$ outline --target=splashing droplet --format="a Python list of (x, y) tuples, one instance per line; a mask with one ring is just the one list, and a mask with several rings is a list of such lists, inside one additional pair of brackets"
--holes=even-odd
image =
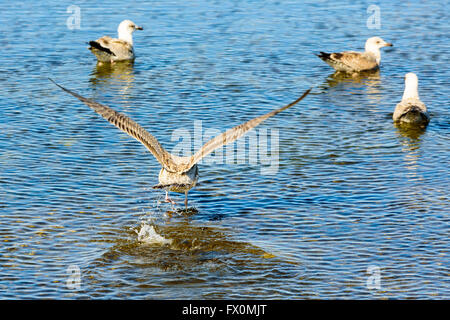
[(135, 230), (138, 235), (138, 240), (147, 244), (158, 244), (162, 245), (166, 244), (170, 244), (172, 243), (172, 239), (167, 239), (160, 235), (155, 231), (154, 227), (146, 224), (142, 224), (140, 230)]

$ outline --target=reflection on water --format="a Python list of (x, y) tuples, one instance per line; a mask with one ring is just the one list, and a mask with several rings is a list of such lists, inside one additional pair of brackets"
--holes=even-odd
[(421, 171), (421, 161), (422, 155), (421, 146), (422, 142), (420, 136), (424, 133), (425, 129), (415, 128), (405, 128), (401, 126), (398, 126), (398, 138), (402, 147), (403, 157), (404, 174), (406, 178), (405, 183), (399, 187), (404, 195), (404, 200), (407, 208), (412, 212), (427, 212), (428, 208), (428, 200), (425, 181), (426, 179)]
[(121, 62), (109, 63), (105, 63), (99, 62), (95, 65), (94, 69), (91, 74), (90, 83), (95, 87), (100, 87), (105, 90), (110, 89), (112, 83), (117, 88), (113, 88), (118, 91), (125, 96), (129, 94), (133, 88), (135, 79), (134, 68), (134, 61), (119, 61)]
[(340, 85), (344, 87), (352, 87), (361, 85), (367, 87), (367, 93), (372, 95), (370, 96), (379, 95), (380, 91), (379, 87), (381, 82), (380, 79), (380, 70), (378, 69), (374, 71), (367, 71), (359, 73), (355, 73), (351, 74), (337, 71), (327, 77), (326, 82), (327, 87), (331, 88)]
[[(325, 91), (329, 91), (332, 89), (342, 92), (346, 92), (350, 94), (360, 94), (362, 91), (367, 99), (366, 107), (369, 112), (379, 112), (379, 105), (384, 99), (382, 92), (382, 83), (379, 69), (371, 71), (366, 71), (359, 73), (355, 73), (351, 74), (343, 72), (336, 71), (328, 76), (322, 84), (321, 86)], [(332, 102), (341, 104), (341, 101), (337, 100)]]
[(329, 87), (333, 87), (337, 85), (342, 82), (345, 82), (357, 84), (363, 84), (367, 85), (371, 87), (380, 84), (380, 71), (378, 68), (377, 70), (360, 72), (361, 73), (355, 73), (351, 74), (337, 71), (329, 75), (327, 79), (327, 83)]
[(417, 131), (413, 131), (413, 134), (410, 130), (408, 131), (402, 131), (399, 128), (399, 141), (402, 146), (402, 152), (404, 152), (404, 163), (407, 170), (409, 176), (416, 176), (416, 171), (418, 168), (418, 163), (420, 156), (420, 147), (421, 143), (420, 136), (423, 132), (419, 133)]
[(419, 141), (420, 136), (422, 136), (426, 131), (426, 127), (422, 127), (414, 126), (404, 123), (394, 123), (394, 127), (395, 126), (399, 135), (410, 139), (407, 141)]

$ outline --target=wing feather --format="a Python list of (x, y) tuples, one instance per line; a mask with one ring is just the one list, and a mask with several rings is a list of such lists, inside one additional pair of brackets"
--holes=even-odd
[(129, 59), (134, 56), (133, 46), (126, 41), (120, 39), (112, 38), (108, 36), (104, 36), (94, 41), (90, 41), (91, 49), (96, 49), (110, 56), (114, 56), (117, 60)]
[(87, 105), (109, 122), (111, 123), (121, 130), (134, 138), (143, 144), (153, 155), (162, 166), (167, 170), (171, 172), (175, 172), (179, 171), (179, 164), (176, 163), (172, 155), (166, 151), (153, 135), (152, 135), (137, 123), (130, 118), (120, 113), (119, 113), (107, 106), (103, 105), (69, 90), (58, 84), (51, 79), (50, 80), (56, 85), (65, 91), (74, 96)]
[(378, 67), (377, 63), (375, 58), (370, 55), (371, 54), (349, 51), (339, 53), (334, 53), (330, 54), (330, 59), (336, 62), (343, 64), (349, 68), (355, 70), (368, 70), (373, 69)]
[(199, 150), (191, 157), (191, 161), (188, 163), (184, 169), (186, 171), (208, 154), (212, 153), (216, 149), (233, 142), (242, 136), (247, 132), (255, 127), (265, 120), (293, 106), (302, 100), (311, 90), (310, 88), (303, 93), (301, 97), (290, 103), (280, 108), (258, 117), (251, 120), (245, 123), (228, 130), (205, 143), (200, 150)]

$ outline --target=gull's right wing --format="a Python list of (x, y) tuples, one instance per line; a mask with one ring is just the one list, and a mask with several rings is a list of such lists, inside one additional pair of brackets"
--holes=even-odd
[(176, 163), (172, 157), (172, 155), (165, 150), (153, 135), (152, 135), (137, 123), (128, 117), (122, 114), (117, 112), (109, 107), (96, 102), (94, 100), (86, 98), (61, 86), (49, 78), (52, 82), (63, 90), (74, 96), (94, 110), (98, 114), (121, 130), (134, 138), (143, 144), (154, 156), (161, 165), (167, 170), (171, 172), (179, 172), (179, 164)]

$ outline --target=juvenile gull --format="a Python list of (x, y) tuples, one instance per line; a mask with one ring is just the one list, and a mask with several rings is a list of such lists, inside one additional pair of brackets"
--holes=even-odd
[(410, 125), (416, 126), (420, 126), (425, 127), (429, 122), (429, 116), (425, 104), (420, 100), (418, 92), (418, 78), (416, 74), (412, 73), (407, 73), (405, 76), (405, 88), (403, 96), (401, 102), (397, 104), (394, 112), (393, 117), (394, 122), (402, 123), (406, 123)]
[(123, 20), (118, 27), (118, 39), (107, 36), (102, 37), (94, 41), (89, 41), (89, 49), (97, 58), (101, 62), (110, 62), (126, 60), (133, 60), (135, 57), (133, 46), (133, 42), (132, 33), (136, 30), (143, 30), (143, 28), (128, 20)]
[(152, 188), (165, 189), (166, 193), (165, 202), (176, 203), (167, 196), (169, 191), (181, 193), (185, 192), (185, 206), (187, 209), (188, 199), (188, 192), (196, 185), (198, 178), (198, 168), (197, 163), (204, 157), (218, 148), (233, 142), (258, 125), (265, 120), (293, 106), (299, 102), (309, 93), (311, 89), (306, 90), (301, 97), (290, 103), (285, 106), (253, 119), (226, 131), (205, 143), (193, 156), (180, 157), (169, 153), (162, 146), (153, 135), (148, 132), (137, 123), (125, 115), (121, 114), (106, 106), (84, 97), (61, 86), (50, 79), (54, 83), (63, 90), (73, 95), (122, 131), (133, 137), (144, 145), (153, 155), (162, 167), (159, 174), (159, 184)]
[(374, 70), (379, 67), (381, 60), (380, 48), (393, 45), (392, 43), (388, 43), (379, 37), (372, 37), (367, 40), (365, 46), (365, 52), (346, 51), (338, 53), (329, 53), (321, 52), (317, 56), (320, 58), (336, 70), (350, 73), (363, 71)]

